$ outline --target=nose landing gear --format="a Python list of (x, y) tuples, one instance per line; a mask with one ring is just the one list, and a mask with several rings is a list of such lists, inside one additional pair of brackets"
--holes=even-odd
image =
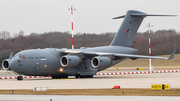
[(23, 76), (18, 76), (17, 78), (18, 82), (19, 80), (23, 80)]

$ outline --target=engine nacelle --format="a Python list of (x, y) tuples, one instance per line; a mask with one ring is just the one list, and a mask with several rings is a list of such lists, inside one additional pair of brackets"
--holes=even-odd
[(97, 56), (99, 57), (94, 57), (91, 61), (91, 63), (94, 68), (98, 68), (98, 70), (104, 69), (111, 65), (111, 61), (110, 58), (106, 57)]
[(61, 56), (60, 62), (63, 67), (71, 67), (76, 66), (81, 62), (81, 58), (77, 57), (79, 56), (71, 55), (67, 55), (62, 57)]
[(10, 67), (10, 62), (9, 64), (10, 60), (11, 59), (5, 59), (2, 63), (2, 65), (3, 69), (10, 70), (11, 70)]

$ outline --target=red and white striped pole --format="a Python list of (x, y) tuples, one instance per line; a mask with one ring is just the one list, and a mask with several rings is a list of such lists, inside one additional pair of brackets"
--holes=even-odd
[[(151, 46), (150, 33), (150, 23), (148, 24), (149, 28), (149, 56), (151, 56)], [(149, 59), (149, 61), (150, 71), (152, 71), (151, 64), (151, 59)]]
[(74, 44), (73, 31), (73, 10), (76, 10), (72, 8), (74, 7), (72, 5), (70, 9), (71, 15), (71, 20), (72, 32), (72, 49), (74, 49)]
[[(151, 27), (153, 26), (149, 24), (151, 23), (148, 24), (149, 30), (149, 56), (151, 56), (151, 40), (150, 31), (150, 27)], [(151, 66), (151, 59), (149, 59), (149, 63), (150, 71), (154, 71), (154, 67)]]

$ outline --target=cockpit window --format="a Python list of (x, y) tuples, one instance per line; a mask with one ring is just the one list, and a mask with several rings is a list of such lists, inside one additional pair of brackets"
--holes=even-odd
[(18, 56), (14, 56), (14, 59), (21, 58), (22, 59), (26, 59), (25, 55), (18, 55), (20, 56), (16, 55)]
[(19, 58), (26, 59), (25, 55), (21, 55), (20, 57), (19, 55)]
[(14, 56), (14, 59), (19, 58), (19, 56)]

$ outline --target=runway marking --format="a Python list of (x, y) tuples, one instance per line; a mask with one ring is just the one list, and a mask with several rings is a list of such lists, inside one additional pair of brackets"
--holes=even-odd
[(134, 76), (110, 76), (111, 78), (115, 78), (124, 77), (136, 77)]
[[(162, 70), (158, 71), (145, 71), (131, 72), (120, 72), (106, 73), (97, 73), (97, 75), (120, 75), (135, 74), (146, 74), (161, 73), (176, 73), (180, 72), (180, 70)], [(36, 78), (52, 78), (49, 76), (23, 76), (24, 79), (29, 78), (27, 79)], [(9, 79), (17, 79), (17, 77), (0, 77), (0, 80)], [(62, 80), (73, 80), (73, 77), (72, 79), (68, 78), (69, 79), (59, 79)]]
[(134, 76), (122, 76), (125, 77), (136, 77)]

